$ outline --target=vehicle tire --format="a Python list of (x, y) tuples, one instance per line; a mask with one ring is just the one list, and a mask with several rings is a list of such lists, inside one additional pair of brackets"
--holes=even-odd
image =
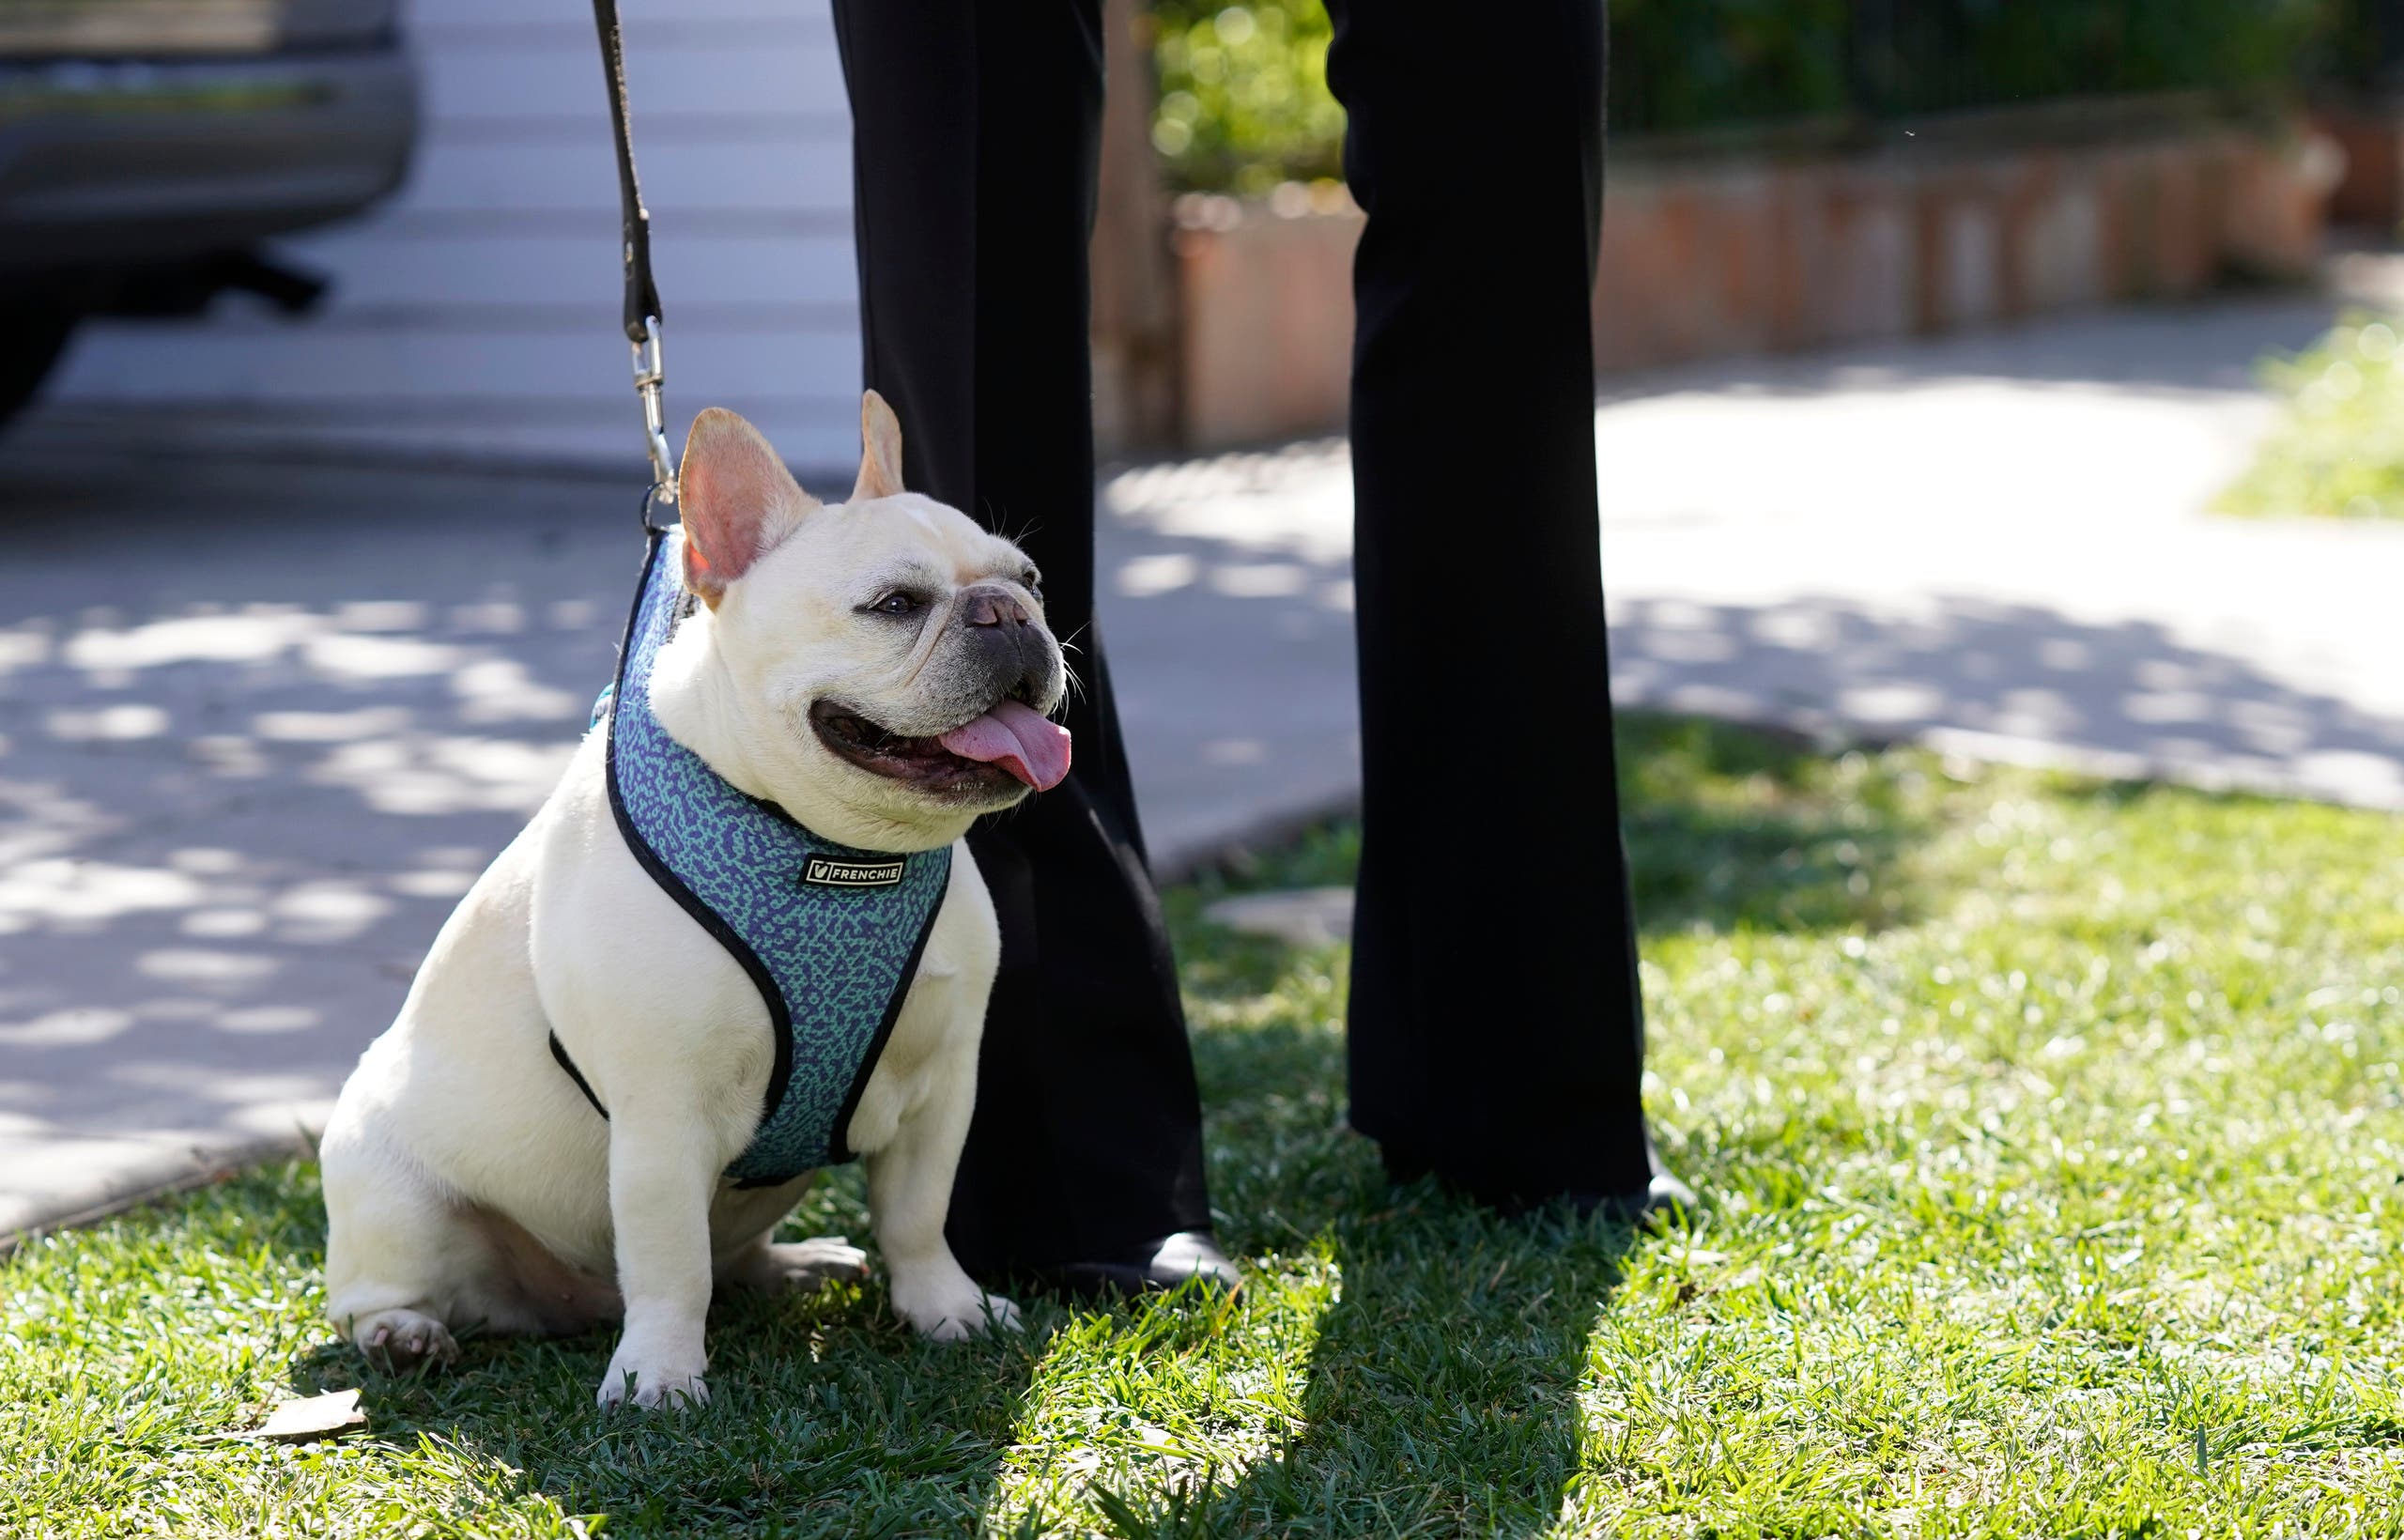
[(29, 403), (60, 357), (78, 319), (74, 314), (55, 305), (14, 304), (0, 306), (0, 427)]

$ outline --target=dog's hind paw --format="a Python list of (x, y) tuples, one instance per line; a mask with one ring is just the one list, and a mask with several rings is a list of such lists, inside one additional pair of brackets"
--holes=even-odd
[(839, 1236), (815, 1238), (798, 1242), (765, 1243), (756, 1248), (732, 1270), (732, 1281), (755, 1289), (812, 1291), (835, 1281), (857, 1282), (868, 1278), (871, 1270), (866, 1253)]
[(390, 1372), (405, 1371), (422, 1363), (444, 1365), (456, 1362), (460, 1349), (444, 1324), (412, 1309), (399, 1308), (383, 1311), (351, 1323), (351, 1339), (378, 1368)]

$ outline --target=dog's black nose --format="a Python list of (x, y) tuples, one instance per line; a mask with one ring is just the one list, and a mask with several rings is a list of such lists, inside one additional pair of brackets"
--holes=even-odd
[(1049, 636), (1027, 605), (1000, 584), (963, 590), (957, 610), (961, 639), (980, 665), (985, 685), (997, 693), (1017, 693), (1031, 699), (1048, 699), (1055, 691), (1060, 661)]
[(1027, 626), (1033, 619), (1027, 608), (1008, 592), (998, 589), (973, 589), (964, 593), (963, 623), (974, 627)]

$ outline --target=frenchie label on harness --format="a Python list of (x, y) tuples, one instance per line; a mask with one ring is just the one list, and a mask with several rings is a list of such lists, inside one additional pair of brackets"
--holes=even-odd
[(807, 860), (801, 879), (806, 885), (837, 887), (882, 887), (898, 886), (903, 879), (907, 864), (902, 859), (871, 862), (813, 855)]

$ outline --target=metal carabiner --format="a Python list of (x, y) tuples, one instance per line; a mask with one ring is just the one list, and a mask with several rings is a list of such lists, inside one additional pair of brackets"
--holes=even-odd
[(654, 480), (652, 494), (646, 499), (646, 514), (651, 501), (673, 506), (677, 500), (677, 467), (665, 435), (663, 396), (664, 370), (661, 337), (662, 324), (657, 316), (645, 316), (643, 339), (630, 343), (634, 382), (642, 409), (647, 450)]

